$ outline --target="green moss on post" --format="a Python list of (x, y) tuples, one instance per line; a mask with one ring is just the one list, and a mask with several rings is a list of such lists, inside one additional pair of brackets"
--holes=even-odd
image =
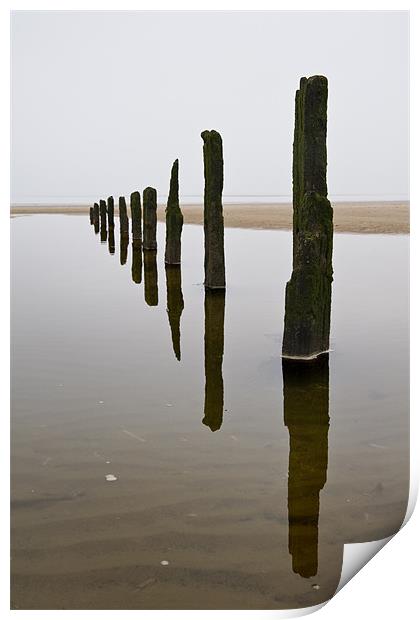
[(288, 490), (289, 551), (292, 557), (292, 567), (294, 572), (305, 578), (314, 577), (318, 571), (318, 527), (320, 504), (319, 494), (326, 483), (328, 460), (329, 404), (329, 355), (325, 354), (305, 364), (295, 360), (283, 359), (284, 411), (284, 424), (288, 427), (290, 439)]
[(181, 281), (181, 267), (177, 265), (165, 265), (167, 298), (167, 311), (171, 334), (173, 350), (177, 360), (180, 361), (181, 357), (181, 347), (180, 343), (181, 339), (180, 332), (180, 321), (184, 306)]
[(156, 250), (157, 248), (156, 232), (157, 222), (157, 190), (151, 187), (146, 187), (143, 192), (143, 246), (144, 250)]
[(125, 197), (121, 196), (123, 197), (119, 197), (119, 208), (120, 230), (120, 236), (128, 238), (129, 234), (129, 222), (127, 213), (127, 209)]
[(222, 138), (216, 130), (202, 132), (201, 136), (204, 142), (203, 146), (205, 186), (204, 193), (204, 221), (205, 255), (204, 267), (205, 271), (205, 279), (204, 284), (207, 289), (224, 289), (226, 285), (225, 278), (224, 233), (224, 225), (222, 199), (223, 181), (223, 157)]
[(141, 248), (142, 238), (142, 225), (141, 202), (140, 194), (137, 190), (131, 194), (130, 201), (131, 214), (132, 224), (132, 236), (133, 244)]
[(224, 391), (222, 368), (224, 349), (224, 327), (225, 305), (225, 292), (223, 289), (216, 291), (206, 290), (205, 295), (205, 395), (203, 424), (207, 425), (213, 432), (220, 429), (223, 421)]
[(327, 160), (326, 143), (328, 82), (324, 76), (314, 76), (309, 78), (302, 78), (295, 99), (295, 125), (293, 151), (293, 269), (291, 278), (286, 287), (286, 300), (283, 345), (283, 356), (300, 359), (309, 359), (329, 349), (332, 274), (333, 218), (332, 208), (327, 197), (327, 187), (326, 176)]
[(145, 302), (150, 306), (158, 306), (158, 282), (157, 259), (156, 261), (157, 251), (146, 251), (144, 254), (144, 292)]
[(107, 238), (107, 215), (106, 204), (105, 200), (100, 200), (99, 208), (100, 210), (100, 234), (101, 242), (106, 242)]
[(181, 263), (181, 236), (183, 224), (183, 216), (179, 204), (179, 184), (178, 177), (179, 163), (177, 158), (173, 164), (171, 172), (170, 186), (166, 210), (166, 236), (165, 259), (165, 264), (176, 265)]
[(114, 229), (115, 225), (114, 218), (114, 199), (111, 195), (107, 200), (108, 223), (108, 228), (109, 230)]

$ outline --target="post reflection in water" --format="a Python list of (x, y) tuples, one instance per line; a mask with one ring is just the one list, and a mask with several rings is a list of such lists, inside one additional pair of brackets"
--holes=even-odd
[(100, 230), (100, 239), (101, 243), (105, 243), (107, 240), (107, 231), (106, 222), (104, 223), (101, 219)]
[(150, 306), (158, 306), (158, 283), (157, 260), (156, 261), (157, 252), (153, 250), (146, 250), (144, 253), (144, 292), (145, 302)]
[(108, 240), (108, 249), (110, 254), (113, 255), (115, 254), (115, 234), (114, 229), (113, 227), (109, 227)]
[(204, 415), (203, 424), (207, 425), (213, 432), (221, 428), (223, 420), (224, 394), (222, 367), (224, 348), (224, 327), (225, 305), (225, 290), (212, 290), (205, 292), (205, 388)]
[(94, 230), (95, 234), (98, 234), (100, 229), (99, 225), (99, 221), (98, 219), (94, 219)]
[(140, 284), (142, 280), (142, 250), (141, 245), (133, 243), (132, 248), (132, 279), (135, 284)]
[(128, 235), (124, 234), (120, 234), (120, 263), (121, 265), (125, 265), (127, 260), (128, 248), (129, 239)]
[(180, 361), (181, 357), (181, 353), (180, 322), (182, 313), (184, 308), (184, 304), (181, 281), (181, 269), (180, 265), (171, 265), (165, 264), (167, 299), (167, 312), (171, 333), (173, 350), (177, 360)]
[(306, 578), (316, 576), (318, 569), (318, 525), (320, 504), (319, 495), (326, 482), (328, 461), (329, 401), (329, 354), (324, 354), (315, 360), (306, 362), (283, 359), (282, 364), (283, 369), (284, 423), (288, 427), (290, 439), (288, 488), (289, 551), (292, 557), (292, 567), (294, 572)]

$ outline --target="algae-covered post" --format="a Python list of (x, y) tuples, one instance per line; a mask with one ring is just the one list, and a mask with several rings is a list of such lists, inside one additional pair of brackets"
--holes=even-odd
[(107, 215), (106, 204), (105, 200), (100, 200), (100, 206), (99, 204), (100, 212), (100, 234), (101, 242), (105, 242), (107, 239)]
[(166, 210), (166, 236), (165, 259), (165, 264), (177, 265), (181, 263), (181, 236), (183, 224), (183, 216), (179, 204), (179, 185), (178, 176), (179, 164), (177, 158), (172, 166), (170, 182), (170, 186)]
[(291, 278), (286, 287), (286, 299), (282, 356), (300, 359), (309, 359), (329, 349), (332, 273), (333, 213), (327, 194), (326, 170), (327, 166), (327, 153), (326, 146), (328, 82), (324, 76), (313, 76), (309, 78), (302, 78), (295, 99), (295, 123), (293, 153), (293, 268)]
[(108, 227), (110, 231), (112, 229), (115, 227), (114, 218), (114, 199), (111, 195), (107, 200), (108, 223)]
[(143, 192), (143, 250), (156, 250), (157, 248), (156, 234), (157, 218), (157, 190), (151, 187), (146, 187)]
[(123, 197), (119, 197), (119, 209), (120, 231), (120, 235), (123, 237), (129, 237), (129, 223), (128, 219), (126, 202), (125, 197), (121, 196)]
[(141, 205), (141, 201), (140, 194), (137, 190), (131, 194), (130, 201), (131, 214), (132, 224), (132, 237), (133, 245), (140, 247), (142, 242)]
[(204, 226), (205, 248), (205, 260), (204, 264), (205, 272), (205, 287), (209, 289), (224, 289), (226, 285), (225, 278), (224, 233), (224, 225), (222, 199), (223, 181), (223, 156), (222, 139), (218, 131), (202, 131), (201, 136), (204, 142), (203, 146), (205, 183), (204, 196)]
[(99, 205), (98, 203), (94, 203), (93, 212), (93, 218), (94, 228), (96, 235), (99, 231), (99, 223), (100, 219), (99, 210)]

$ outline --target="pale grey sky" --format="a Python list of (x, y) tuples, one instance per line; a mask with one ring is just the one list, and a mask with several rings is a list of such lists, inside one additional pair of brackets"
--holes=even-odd
[(100, 197), (125, 195), (151, 184), (163, 199), (167, 193), (171, 164), (176, 157), (180, 160), (180, 195), (195, 196), (203, 193), (202, 141), (199, 133), (205, 129), (218, 129), (224, 138), (225, 196), (290, 196), (295, 91), (302, 75), (325, 74), (329, 81), (328, 159), (329, 194), (333, 197), (408, 198), (409, 99), (408, 12), (41, 12), (20, 11), (12, 14), (12, 202), (88, 202)]

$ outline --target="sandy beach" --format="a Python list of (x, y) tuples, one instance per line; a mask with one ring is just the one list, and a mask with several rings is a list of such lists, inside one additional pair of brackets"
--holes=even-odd
[[(409, 234), (409, 201), (403, 201), (399, 202), (339, 202), (333, 203), (334, 213), (334, 232), (388, 234)], [(225, 226), (237, 228), (268, 229), (278, 229), (287, 230), (291, 228), (292, 222), (292, 205), (285, 203), (278, 204), (250, 203), (242, 204), (224, 204)], [(84, 214), (88, 212), (90, 205), (42, 205), (29, 204), (25, 205), (11, 205), (11, 216), (45, 213), (64, 214)], [(184, 224), (203, 224), (203, 205), (181, 205), (184, 216)], [(158, 205), (158, 220), (162, 221), (165, 217), (165, 205)], [(118, 216), (118, 206), (114, 212)]]

